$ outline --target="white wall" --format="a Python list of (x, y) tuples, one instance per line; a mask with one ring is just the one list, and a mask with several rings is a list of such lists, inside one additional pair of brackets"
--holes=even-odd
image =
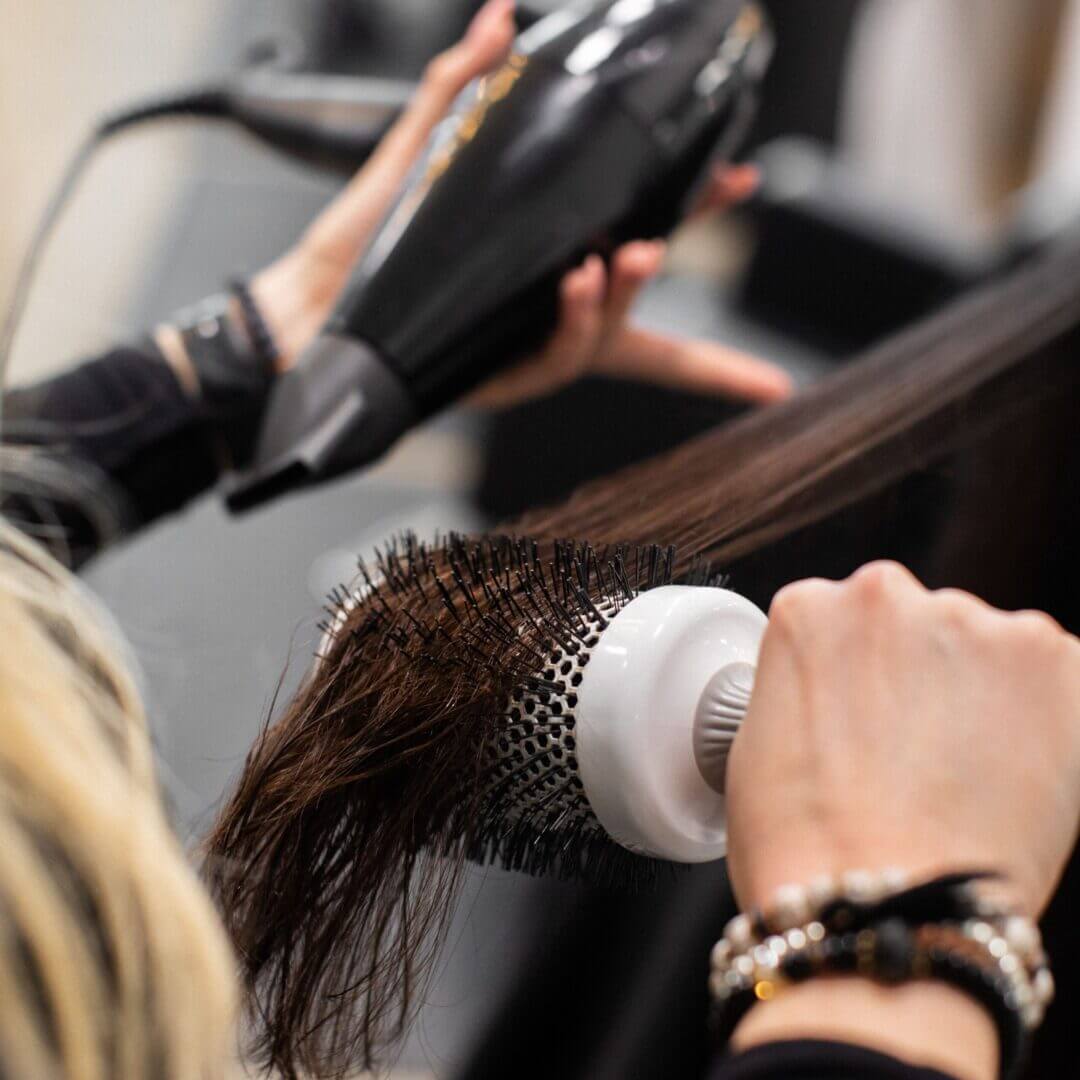
[[(207, 53), (215, 21), (227, 16), (229, 4), (209, 0), (0, 0), (0, 254), (0, 297), (6, 303), (16, 262), (68, 154), (101, 111), (137, 96), (202, 76), (216, 60)], [(189, 135), (173, 130), (129, 137), (104, 152), (72, 203), (45, 263), (26, 318), (11, 376), (17, 380), (65, 364), (79, 354), (133, 331), (123, 323), (124, 302), (140, 271), (139, 258), (148, 230), (155, 229), (174, 196), (191, 141)]]
[(1052, 45), (1063, 0), (869, 0), (858, 28), (851, 70), (844, 131), (849, 154), (887, 194), (950, 223), (978, 231), (991, 226), (1006, 207), (1009, 189), (1022, 180), (1037, 120), (1032, 108), (1044, 88), (1054, 56)]
[(1037, 170), (1041, 177), (1055, 186), (1064, 198), (1080, 201), (1080, 0), (1070, 0), (1060, 37), (1060, 58), (1049, 96), (1042, 136), (1038, 147)]

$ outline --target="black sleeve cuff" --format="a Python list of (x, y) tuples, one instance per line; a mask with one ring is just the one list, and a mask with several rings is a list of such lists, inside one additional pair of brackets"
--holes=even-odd
[(149, 341), (140, 346), (120, 348), (38, 384), (9, 390), (4, 398), (3, 442), (35, 448), (51, 467), (68, 469), (81, 496), (55, 491), (32, 480), (29, 494), (20, 476), (5, 485), (4, 511), (30, 532), (37, 532), (72, 565), (83, 561), (104, 543), (99, 510), (79, 505), (87, 496), (119, 511), (115, 532), (126, 532), (174, 511), (218, 482), (220, 466), (206, 414), (185, 392), (155, 345)]
[(852, 1045), (820, 1041), (792, 1041), (761, 1046), (739, 1055), (726, 1057), (719, 1061), (710, 1076), (710, 1080), (832, 1080), (956, 1080), (935, 1070), (912, 1065), (873, 1051)]

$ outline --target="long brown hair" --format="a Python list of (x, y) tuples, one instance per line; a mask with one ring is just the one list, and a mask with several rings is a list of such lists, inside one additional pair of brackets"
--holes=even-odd
[[(324, 657), (301, 691), (255, 746), (208, 842), (207, 874), (243, 963), (261, 1058), (286, 1074), (340, 1075), (357, 1064), (371, 1066), (403, 1027), (447, 920), (464, 858), (474, 849), (482, 798), (485, 746), (532, 650), (549, 649), (524, 613), (504, 612), (484, 581), (502, 580), (499, 551), (541, 568), (562, 557), (557, 539), (572, 536), (609, 550), (626, 543), (672, 547), (626, 584), (633, 589), (695, 573), (703, 558), (721, 569), (765, 550), (901, 481), (1076, 385), (1080, 372), (1072, 354), (1080, 344), (1080, 246), (1070, 245), (1010, 274), (883, 345), (789, 403), (753, 414), (658, 459), (585, 487), (561, 507), (532, 512), (507, 530), (530, 541), (487, 544), (481, 570), (469, 561), (470, 543), (427, 549), (411, 541), (386, 555), (380, 577), (337, 597), (336, 631)], [(581, 603), (600, 598), (603, 581), (583, 575)], [(495, 623), (504, 629), (477, 639), (474, 628)]]

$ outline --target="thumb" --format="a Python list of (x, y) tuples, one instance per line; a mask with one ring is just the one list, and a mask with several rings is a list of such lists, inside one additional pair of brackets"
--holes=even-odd
[(395, 195), (425, 147), (431, 135), (461, 91), (474, 79), (488, 73), (506, 58), (515, 37), (514, 0), (489, 0), (473, 19), (463, 38), (431, 61), (409, 106), (384, 138), (366, 165), (310, 228), (305, 242), (323, 260), (347, 267), (354, 262), (389, 209)]

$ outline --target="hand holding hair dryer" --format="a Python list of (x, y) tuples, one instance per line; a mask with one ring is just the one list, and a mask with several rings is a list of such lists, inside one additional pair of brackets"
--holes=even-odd
[(627, 240), (665, 235), (678, 223), (704, 169), (717, 155), (730, 157), (755, 114), (756, 92), (771, 55), (771, 36), (760, 6), (740, 0), (609, 0), (555, 12), (523, 34), (507, 64), (466, 93), (451, 121), (443, 126), (360, 263), (322, 335), (274, 389), (253, 467), (228, 496), (232, 510), (246, 510), (296, 488), (320, 483), (374, 461), (414, 425), (540, 346), (557, 324), (559, 280), (590, 252), (608, 254)]

